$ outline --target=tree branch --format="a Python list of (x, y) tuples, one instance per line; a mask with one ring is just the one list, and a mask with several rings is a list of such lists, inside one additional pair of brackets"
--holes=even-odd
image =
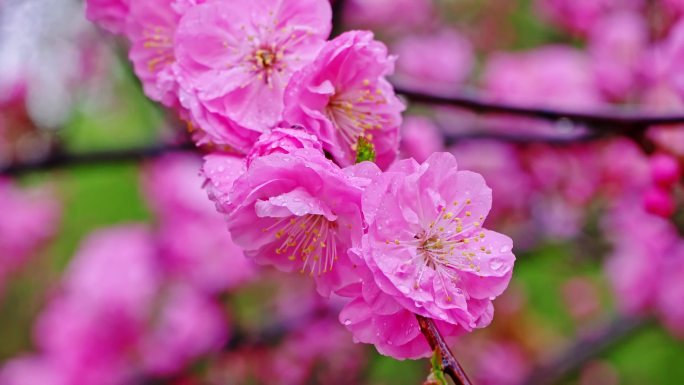
[(189, 142), (178, 144), (160, 144), (144, 147), (118, 149), (79, 153), (72, 153), (56, 152), (45, 158), (34, 162), (17, 163), (4, 167), (0, 167), (0, 175), (17, 175), (28, 172), (42, 170), (49, 170), (57, 168), (79, 165), (87, 165), (136, 161), (144, 159), (157, 157), (172, 152), (193, 150), (197, 148)]
[(561, 354), (542, 365), (532, 372), (528, 378), (521, 383), (524, 385), (548, 385), (557, 383), (580, 368), (589, 361), (625, 339), (648, 324), (649, 320), (640, 318), (618, 318), (592, 332), (580, 337)]
[(448, 374), (452, 379), (456, 385), (472, 385), (466, 374), (452, 353), (443, 337), (440, 333), (432, 319), (417, 315), (416, 315), (421, 331), (425, 336), (432, 350), (437, 352), (441, 362), (441, 367), (444, 373)]
[(555, 121), (566, 119), (578, 124), (582, 124), (593, 130), (603, 132), (615, 132), (626, 134), (636, 131), (641, 131), (655, 125), (684, 124), (684, 115), (660, 115), (646, 114), (642, 112), (629, 112), (621, 111), (588, 113), (545, 108), (514, 106), (516, 105), (487, 101), (481, 98), (464, 95), (445, 96), (420, 92), (399, 87), (395, 87), (396, 93), (401, 94), (411, 101), (422, 104), (454, 106), (479, 113), (492, 114), (502, 114), (533, 118), (550, 121)]

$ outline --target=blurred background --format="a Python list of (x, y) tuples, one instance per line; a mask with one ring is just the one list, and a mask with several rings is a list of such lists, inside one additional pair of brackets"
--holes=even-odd
[[(199, 175), (200, 152), (189, 149), (186, 127), (170, 112), (146, 98), (127, 58), (128, 41), (86, 21), (84, 3), (74, 0), (0, 0), (0, 363), (0, 385), (207, 384), (422, 384), (430, 368), (429, 361), (398, 361), (378, 355), (371, 346), (357, 345), (337, 319), (340, 302), (319, 300), (306, 280), (251, 265), (231, 242), (221, 218), (206, 198)], [(680, 385), (684, 376), (684, 263), (681, 165), (684, 158), (684, 130), (680, 125), (634, 126), (577, 124), (570, 119), (548, 122), (531, 113), (523, 117), (410, 102), (404, 120), (401, 154), (421, 161), (434, 151), (453, 151), (462, 168), (481, 172), (494, 191), (494, 207), (486, 226), (510, 235), (515, 240), (517, 261), (508, 293), (495, 301), (496, 313), (492, 326), (453, 341), (453, 350), (476, 384)], [(601, 114), (684, 115), (684, 0), (336, 0), (335, 33), (358, 28), (373, 30), (398, 58), (392, 82), (400, 89), (532, 108)]]

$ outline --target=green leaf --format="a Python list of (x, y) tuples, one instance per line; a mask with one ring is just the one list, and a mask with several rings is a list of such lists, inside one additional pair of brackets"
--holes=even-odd
[(356, 163), (360, 163), (364, 161), (368, 161), (373, 162), (376, 160), (376, 154), (374, 145), (367, 138), (363, 136), (359, 136), (356, 146)]

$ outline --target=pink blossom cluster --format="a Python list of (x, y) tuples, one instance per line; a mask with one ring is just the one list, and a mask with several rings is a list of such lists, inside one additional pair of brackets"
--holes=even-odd
[[(339, 318), (358, 342), (374, 344), (381, 353), (401, 359), (423, 357), (431, 352), (419, 329), (416, 315), (433, 318), (444, 335), (455, 335), (488, 325), (493, 317), (492, 300), (502, 293), (510, 280), (514, 259), (511, 239), (482, 227), (491, 207), (491, 191), (480, 175), (458, 169), (454, 157), (447, 153), (431, 153), (421, 164), (411, 159), (396, 162), (404, 106), (386, 78), (393, 73), (396, 58), (368, 31), (351, 31), (326, 41), (331, 29), (331, 6), (327, 0), (233, 2), (222, 0), (168, 2), (151, 0), (122, 3), (88, 1), (90, 20), (101, 20), (109, 30), (126, 36), (131, 43), (130, 57), (149, 97), (177, 110), (191, 125), (195, 142), (212, 150), (202, 167), (207, 193), (226, 220), (232, 240), (255, 262), (312, 277), (321, 296), (336, 295), (347, 299)], [(456, 34), (445, 32), (437, 43), (462, 48), (464, 58), (469, 58), (468, 44)], [(171, 215), (161, 226), (170, 228), (169, 247), (176, 247), (172, 238), (193, 229), (182, 229)], [(470, 65), (464, 60), (464, 67), (454, 67), (456, 83), (465, 76)], [(166, 192), (164, 181), (151, 178), (150, 189)]]
[(606, 220), (605, 227), (614, 248), (605, 268), (617, 295), (620, 309), (629, 314), (643, 314), (649, 312), (657, 314), (667, 328), (680, 338), (684, 338), (684, 313), (679, 305), (684, 295), (684, 239), (678, 234), (676, 226), (657, 215), (650, 214), (633, 202), (626, 203), (616, 208)]
[[(221, 349), (229, 334), (229, 324), (217, 295), (253, 279), (257, 270), (232, 241), (220, 216), (206, 198), (197, 170), (201, 164), (200, 159), (187, 155), (169, 155), (146, 166), (144, 187), (159, 223), (154, 231), (141, 225), (125, 225), (96, 232), (86, 239), (71, 262), (59, 285), (49, 298), (34, 327), (34, 339), (37, 352), (11, 361), (0, 370), (0, 384), (130, 384), (142, 378), (167, 377), (178, 373), (203, 356)], [(25, 234), (11, 239), (28, 240), (25, 235), (42, 228), (12, 215), (13, 225), (27, 223), (20, 230)], [(51, 222), (45, 218), (38, 218), (42, 227)], [(34, 211), (42, 207), (33, 202)]]

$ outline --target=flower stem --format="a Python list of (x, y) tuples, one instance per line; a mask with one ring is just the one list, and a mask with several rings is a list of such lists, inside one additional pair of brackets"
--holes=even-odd
[(416, 315), (421, 331), (426, 338), (430, 346), (437, 354), (441, 362), (441, 368), (443, 372), (449, 375), (456, 385), (472, 385), (472, 383), (459, 363), (449, 348), (444, 338), (440, 333), (432, 319)]

